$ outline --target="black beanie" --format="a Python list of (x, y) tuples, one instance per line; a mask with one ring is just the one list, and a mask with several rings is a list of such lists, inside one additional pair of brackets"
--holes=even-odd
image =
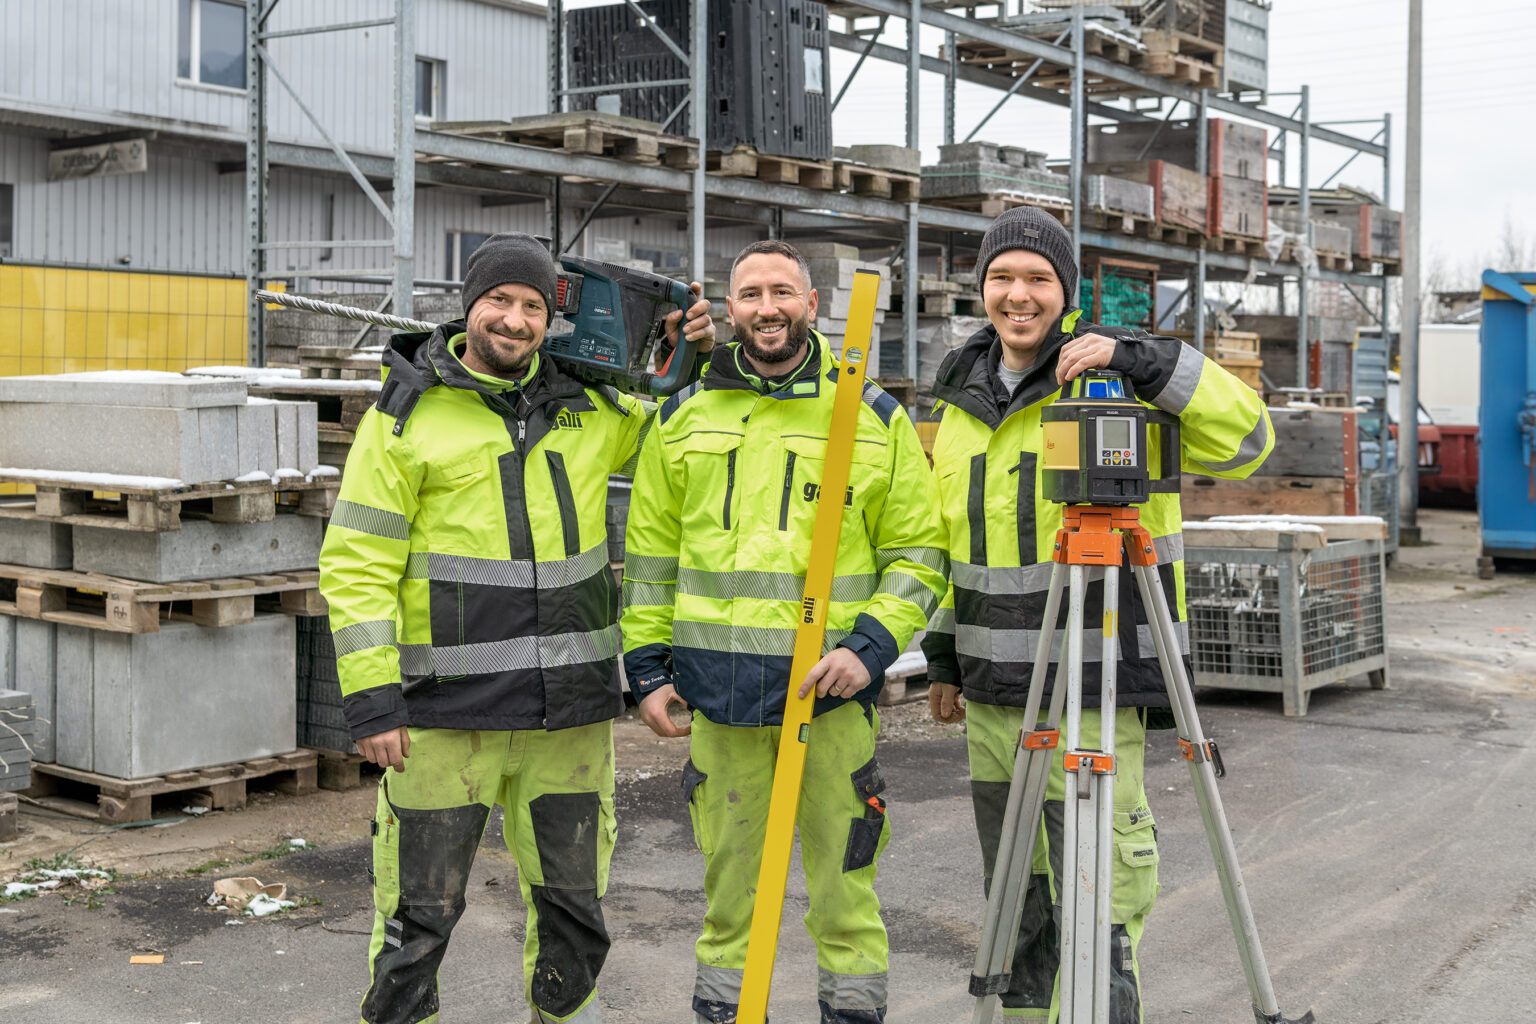
[(463, 288), (464, 310), (466, 314), (478, 299), (493, 288), (508, 283), (528, 285), (541, 293), (551, 317), (555, 306), (557, 271), (547, 246), (533, 236), (523, 233), (497, 233), (486, 239), (469, 258)]
[(1070, 235), (1058, 220), (1037, 207), (1022, 206), (1007, 211), (996, 218), (983, 236), (977, 259), (976, 270), (978, 290), (983, 290), (988, 266), (998, 254), (1011, 249), (1022, 249), (1040, 254), (1051, 264), (1061, 282), (1065, 301), (1064, 311), (1073, 310), (1079, 306), (1078, 284), (1079, 272)]

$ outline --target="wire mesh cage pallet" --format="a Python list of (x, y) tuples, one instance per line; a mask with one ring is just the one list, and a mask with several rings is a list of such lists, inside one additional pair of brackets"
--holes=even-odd
[(1282, 533), (1275, 538), (1276, 547), (1199, 547), (1194, 534), (1186, 535), (1186, 587), (1192, 664), (1197, 685), (1282, 694), (1285, 715), (1304, 716), (1312, 689), (1367, 674), (1373, 688), (1385, 688), (1388, 682), (1384, 621), (1385, 560), (1381, 539), (1338, 540), (1317, 548), (1304, 548), (1296, 536)]

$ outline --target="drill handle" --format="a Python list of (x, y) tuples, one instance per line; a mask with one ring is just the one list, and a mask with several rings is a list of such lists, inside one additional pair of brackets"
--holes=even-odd
[(677, 281), (672, 281), (668, 296), (669, 304), (683, 312), (683, 321), (679, 323), (679, 340), (658, 372), (643, 374), (640, 381), (641, 389), (656, 397), (665, 397), (674, 393), (690, 382), (698, 348), (697, 342), (688, 340), (685, 333), (687, 312), (694, 300), (688, 285)]

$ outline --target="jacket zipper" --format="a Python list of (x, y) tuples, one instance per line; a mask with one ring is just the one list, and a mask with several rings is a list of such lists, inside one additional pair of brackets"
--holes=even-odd
[(731, 525), (731, 509), (734, 484), (734, 478), (737, 450), (733, 449), (728, 452), (727, 465), (727, 485), (725, 491), (722, 519), (723, 529), (729, 530)]
[(796, 459), (796, 452), (790, 451), (787, 455), (779, 519), (779, 530), (787, 531), (789, 506), (793, 487), (794, 467)]

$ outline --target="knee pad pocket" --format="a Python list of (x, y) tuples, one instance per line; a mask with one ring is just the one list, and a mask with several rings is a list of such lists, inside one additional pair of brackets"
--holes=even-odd
[(573, 889), (596, 889), (598, 874), (598, 842), (601, 814), (600, 794), (594, 792), (545, 793), (529, 801), (528, 808), (544, 886), (550, 888)]
[(863, 806), (863, 815), (852, 820), (845, 853), (844, 872), (860, 870), (873, 864), (878, 853), (886, 825), (886, 805), (880, 794), (886, 789), (886, 781), (875, 758), (871, 760), (850, 775), (857, 801)]
[(399, 904), (407, 906), (449, 909), (462, 904), (475, 854), (490, 810), (481, 803), (441, 809), (406, 809), (390, 806), (395, 822)]

